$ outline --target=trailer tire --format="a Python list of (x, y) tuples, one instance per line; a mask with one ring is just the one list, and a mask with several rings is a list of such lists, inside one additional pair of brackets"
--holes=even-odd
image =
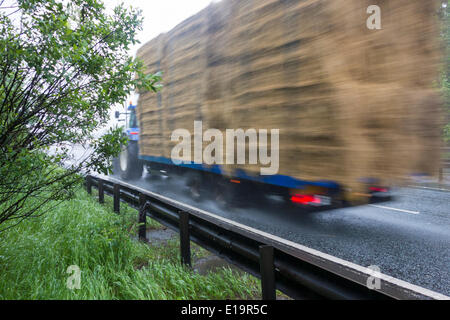
[(219, 183), (219, 184), (215, 186), (213, 199), (219, 208), (223, 210), (227, 210), (232, 209), (234, 205), (233, 201), (233, 197), (229, 194), (228, 188), (226, 188), (225, 184)]
[(239, 187), (228, 182), (228, 179), (223, 179), (216, 183), (214, 188), (214, 192), (213, 199), (220, 209), (224, 210), (228, 210), (243, 207), (244, 205), (242, 199), (242, 194), (239, 193), (243, 190), (238, 189)]
[(151, 180), (161, 180), (161, 174), (159, 170), (155, 169), (154, 168), (151, 164), (149, 164), (145, 165), (145, 166), (147, 173), (147, 178)]
[(197, 202), (199, 202), (203, 200), (204, 195), (204, 191), (202, 187), (203, 186), (203, 182), (202, 178), (200, 174), (195, 172), (188, 172), (185, 177), (186, 181), (186, 185), (188, 189), (190, 197), (196, 201)]

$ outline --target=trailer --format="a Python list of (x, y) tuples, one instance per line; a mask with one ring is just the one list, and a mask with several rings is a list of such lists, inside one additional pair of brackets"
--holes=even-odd
[[(137, 105), (129, 107), (125, 132), (130, 141), (120, 157), (120, 174), (127, 179), (139, 179), (144, 166), (152, 177), (161, 174), (182, 176), (194, 198), (200, 200), (210, 195), (219, 203), (245, 203), (274, 196), (296, 206), (316, 208), (369, 203), (389, 199), (390, 187), (407, 183), (409, 176), (416, 172), (437, 175), (440, 157), (441, 121), (440, 111), (442, 100), (432, 84), (438, 77), (440, 68), (439, 23), (435, 14), (440, 1), (402, 0), (391, 2), (375, 0), (369, 5), (379, 7), (382, 14), (382, 28), (368, 28), (366, 22), (370, 17), (367, 3), (359, 0), (296, 0), (288, 1), (270, 0), (248, 1), (224, 0), (212, 4), (167, 32), (144, 44), (137, 53), (149, 73), (161, 72), (163, 88), (157, 93), (140, 90)], [(244, 139), (228, 148), (228, 134), (230, 130), (243, 135)], [(269, 148), (279, 155), (276, 166), (265, 167)], [(217, 147), (210, 153), (205, 152), (213, 142), (222, 141), (222, 148)], [(188, 147), (179, 147), (186, 140)], [(238, 159), (243, 152), (243, 162)]]
[[(287, 208), (299, 208), (303, 210), (312, 211), (343, 207), (351, 205), (346, 196), (347, 192), (342, 186), (333, 181), (322, 180), (316, 181), (307, 181), (284, 175), (252, 175), (241, 169), (236, 170), (230, 174), (221, 165), (210, 165), (191, 163), (174, 164), (174, 160), (163, 157), (158, 157), (141, 154), (139, 150), (140, 130), (136, 112), (137, 106), (130, 103), (125, 114), (123, 133), (128, 139), (128, 144), (122, 148), (122, 152), (114, 162), (114, 174), (119, 175), (122, 180), (129, 181), (137, 180), (142, 178), (145, 170), (151, 179), (174, 178), (184, 182), (188, 188), (190, 197), (199, 202), (205, 199), (212, 199), (220, 206), (224, 208), (232, 207), (253, 206), (263, 203), (270, 198), (276, 198)], [(391, 200), (391, 193), (388, 187), (379, 185), (375, 179), (366, 179), (367, 193), (359, 195), (367, 200), (363, 203), (377, 203)], [(120, 120), (122, 113), (116, 111), (116, 118)]]

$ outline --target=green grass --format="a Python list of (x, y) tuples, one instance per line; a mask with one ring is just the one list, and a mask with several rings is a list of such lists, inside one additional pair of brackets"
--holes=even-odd
[[(0, 234), (0, 299), (260, 299), (260, 287), (257, 279), (247, 274), (239, 274), (229, 269), (224, 268), (216, 272), (203, 276), (180, 264), (178, 240), (170, 240), (165, 246), (147, 245), (133, 240), (132, 236), (136, 229), (136, 211), (127, 206), (122, 205), (122, 215), (116, 215), (111, 209), (110, 199), (106, 198), (106, 205), (100, 205), (80, 187), (74, 200), (65, 202), (54, 210), (40, 217), (27, 220), (16, 227)], [(78, 291), (68, 289), (66, 283), (69, 276), (66, 271), (70, 265), (77, 265), (81, 270), (81, 287)], [(194, 255), (204, 256), (204, 249), (194, 248)], [(163, 228), (158, 223), (152, 222), (151, 228)]]
[[(128, 220), (132, 222), (133, 227), (137, 227), (137, 214), (138, 214), (137, 210), (133, 208), (124, 202), (120, 202), (120, 209), (121, 215), (126, 215)], [(147, 230), (162, 230), (166, 228), (156, 221), (152, 219), (148, 218), (147, 221)], [(113, 202), (113, 198), (105, 193), (104, 196), (104, 205), (112, 211), (114, 207)], [(98, 190), (93, 188), (92, 189), (92, 193), (91, 197), (98, 200)]]

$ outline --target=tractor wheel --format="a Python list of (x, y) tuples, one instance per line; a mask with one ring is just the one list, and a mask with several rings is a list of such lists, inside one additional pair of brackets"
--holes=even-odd
[(128, 146), (124, 146), (117, 160), (116, 166), (118, 167), (118, 171), (122, 180), (135, 180), (141, 178), (143, 171), (143, 163), (138, 157), (138, 147), (137, 143), (129, 142)]

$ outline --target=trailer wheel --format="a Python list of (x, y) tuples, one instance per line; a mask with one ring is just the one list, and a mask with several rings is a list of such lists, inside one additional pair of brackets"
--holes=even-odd
[(189, 191), (190, 196), (196, 201), (198, 202), (202, 200), (203, 196), (202, 184), (203, 182), (201, 177), (199, 173), (189, 172), (186, 176), (186, 185)]
[(222, 182), (218, 182), (214, 187), (214, 193), (213, 197), (215, 202), (218, 206), (220, 208), (224, 210), (230, 208), (230, 201), (228, 192), (226, 185)]
[(214, 189), (214, 193), (213, 197), (216, 204), (223, 210), (227, 210), (243, 206), (240, 200), (239, 202), (239, 193), (235, 186), (230, 184), (225, 179), (216, 183)]
[(132, 180), (141, 178), (143, 171), (143, 165), (142, 161), (138, 159), (138, 144), (130, 142), (126, 147), (124, 146), (119, 156), (118, 161), (118, 167), (120, 175), (123, 180)]
[(160, 171), (154, 168), (153, 165), (148, 165), (148, 164), (144, 167), (146, 167), (147, 174), (147, 178), (153, 180), (159, 180), (161, 179), (161, 175)]

